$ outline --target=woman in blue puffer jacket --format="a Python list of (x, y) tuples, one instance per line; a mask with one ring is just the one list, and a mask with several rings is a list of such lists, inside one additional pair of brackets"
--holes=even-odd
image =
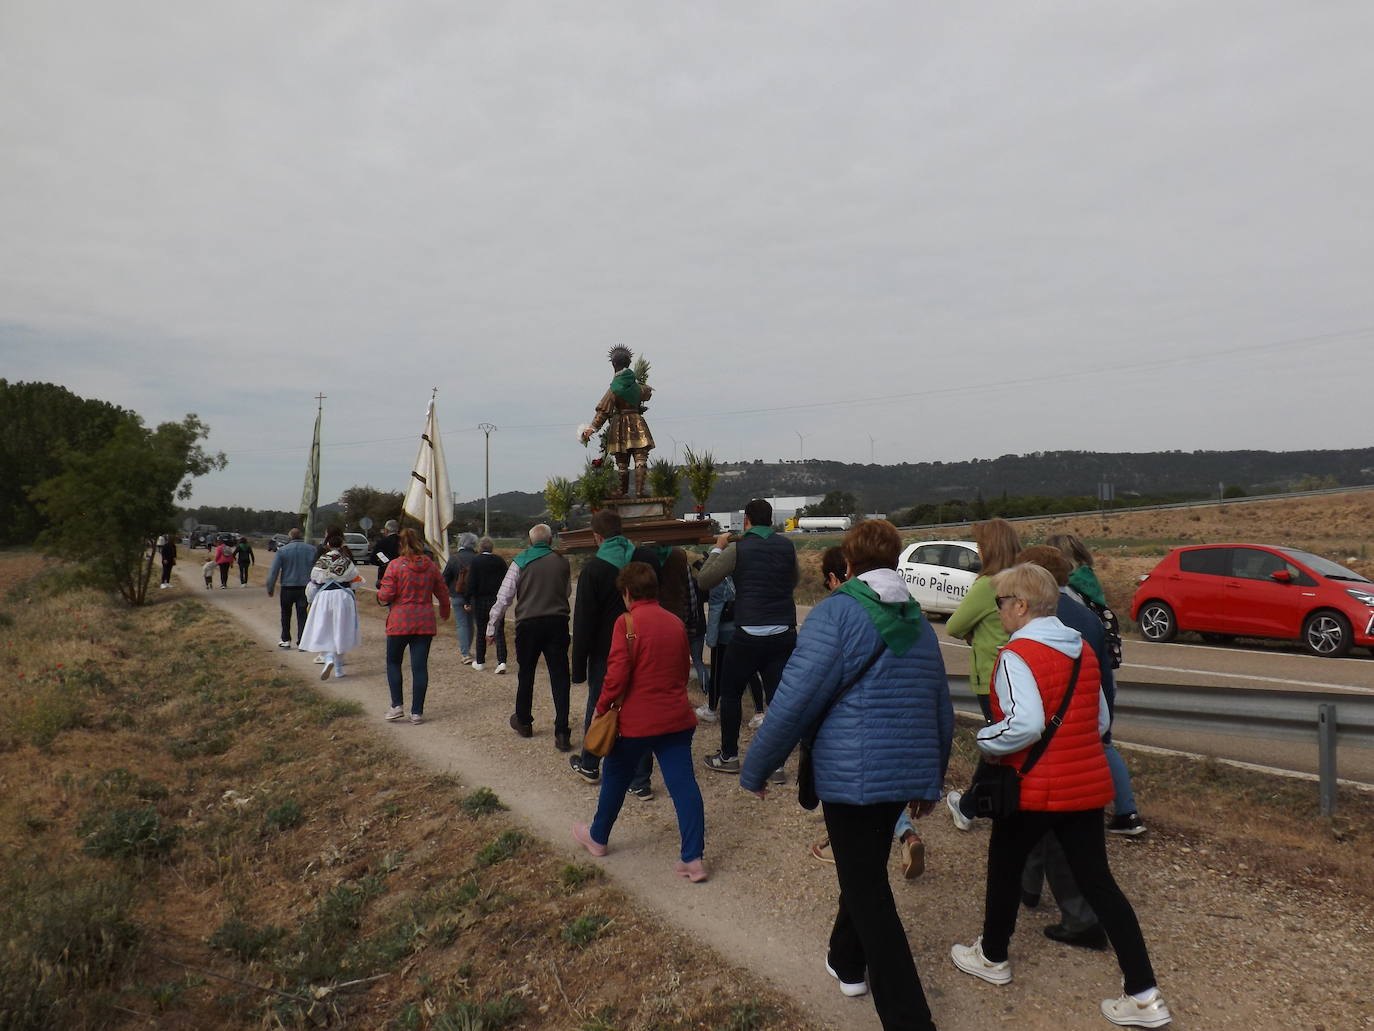
[(940, 798), (951, 744), (954, 717), (937, 638), (895, 569), (902, 542), (894, 526), (886, 520), (866, 520), (847, 533), (842, 545), (851, 578), (814, 608), (806, 620), (767, 715), (746, 756), (740, 776), (742, 787), (766, 798), (768, 777), (838, 698), (820, 726), (812, 753), (816, 793), (821, 801), (841, 890), (825, 966), (846, 995), (862, 995), (871, 989), (878, 1014), (886, 1031), (933, 1031), (934, 1026), (886, 874), (893, 824), (909, 802), (914, 816), (924, 816)]

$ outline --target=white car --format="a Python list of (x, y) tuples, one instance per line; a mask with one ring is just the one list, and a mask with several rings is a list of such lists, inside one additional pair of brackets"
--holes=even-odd
[(910, 594), (927, 613), (952, 614), (963, 599), (982, 567), (977, 545), (969, 541), (926, 541), (909, 545), (900, 556), (896, 569), (906, 582)]
[(359, 565), (366, 564), (367, 558), (370, 552), (370, 544), (365, 534), (354, 532), (345, 532), (344, 537), (344, 543), (350, 552), (355, 564)]

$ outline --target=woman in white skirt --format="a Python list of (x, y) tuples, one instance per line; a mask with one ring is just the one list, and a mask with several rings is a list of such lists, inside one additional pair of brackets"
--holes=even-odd
[(311, 583), (307, 588), (310, 604), (300, 646), (302, 650), (322, 653), (323, 664), (320, 676), (321, 680), (344, 677), (343, 655), (360, 645), (360, 630), (353, 585), (361, 580), (348, 549), (344, 546), (342, 530), (332, 529), (326, 534), (324, 551), (311, 571)]

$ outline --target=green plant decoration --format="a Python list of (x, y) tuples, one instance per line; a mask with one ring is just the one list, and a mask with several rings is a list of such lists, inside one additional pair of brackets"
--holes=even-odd
[(576, 499), (575, 485), (565, 477), (551, 477), (546, 483), (544, 494), (547, 509), (551, 519), (559, 523), (565, 522)]

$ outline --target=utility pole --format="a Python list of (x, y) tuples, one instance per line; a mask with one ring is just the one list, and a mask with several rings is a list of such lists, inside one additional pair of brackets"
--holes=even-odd
[(499, 427), (487, 422), (479, 423), (477, 428), (485, 433), (485, 477), (484, 500), (484, 536), (490, 537), (489, 519), (490, 471), (490, 434)]

